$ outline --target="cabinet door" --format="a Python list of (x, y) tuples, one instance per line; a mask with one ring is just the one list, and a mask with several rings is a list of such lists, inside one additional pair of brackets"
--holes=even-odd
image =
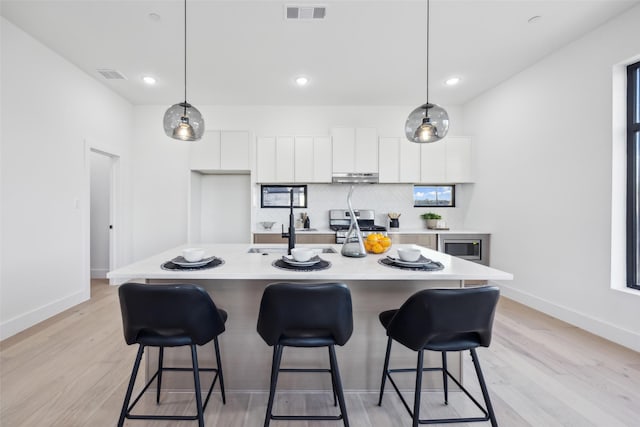
[(400, 138), (382, 137), (379, 140), (378, 152), (379, 150), (379, 183), (396, 183), (400, 182)]
[(276, 182), (289, 183), (294, 182), (294, 163), (295, 143), (294, 137), (276, 137)]
[(472, 166), (471, 139), (467, 137), (448, 137), (443, 140), (446, 145), (446, 181), (450, 183), (464, 183), (473, 181), (472, 170)]
[(326, 136), (324, 137), (315, 137), (313, 147), (313, 165), (314, 167), (313, 182), (322, 183), (330, 183), (332, 179), (332, 144), (331, 137)]
[(446, 183), (446, 143), (444, 139), (437, 142), (421, 144), (421, 174), (420, 181), (423, 183)]
[(249, 132), (244, 131), (221, 131), (220, 138), (220, 168), (224, 170), (250, 170)]
[(256, 177), (256, 181), (262, 183), (271, 183), (276, 182), (276, 137), (258, 137), (256, 141), (256, 166), (257, 170)]
[(421, 178), (420, 176), (421, 168), (420, 162), (421, 158), (420, 154), (420, 144), (414, 143), (409, 141), (405, 138), (401, 138), (399, 142), (400, 146), (400, 170), (399, 175), (401, 183), (419, 183)]
[(378, 148), (377, 129), (373, 128), (355, 128), (355, 167), (354, 172), (363, 172), (365, 173), (378, 172)]
[(337, 172), (344, 173), (353, 172), (355, 168), (355, 128), (333, 128), (331, 132), (333, 143), (332, 158), (333, 172)]
[(294, 177), (295, 182), (310, 182), (314, 180), (314, 141), (313, 137), (295, 137), (295, 144), (294, 155), (295, 159), (294, 166)]
[(191, 143), (189, 147), (189, 165), (191, 170), (217, 170), (221, 168), (220, 147), (221, 149), (221, 138), (220, 131), (205, 131), (205, 132), (201, 140)]

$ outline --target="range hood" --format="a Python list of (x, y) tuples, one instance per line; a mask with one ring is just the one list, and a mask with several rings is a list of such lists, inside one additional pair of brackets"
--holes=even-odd
[(347, 184), (376, 184), (379, 182), (378, 173), (333, 173), (332, 178), (332, 183)]

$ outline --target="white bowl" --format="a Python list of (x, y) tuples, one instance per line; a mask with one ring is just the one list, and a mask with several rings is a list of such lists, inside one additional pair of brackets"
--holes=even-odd
[(185, 260), (189, 262), (197, 262), (203, 259), (205, 253), (204, 249), (198, 248), (187, 248), (182, 251), (182, 255)]
[(309, 261), (315, 254), (315, 253), (312, 249), (304, 248), (294, 248), (292, 249), (291, 250), (291, 255), (293, 256), (294, 260), (300, 262)]
[(403, 261), (412, 262), (418, 261), (421, 255), (421, 251), (420, 249), (410, 248), (398, 248), (397, 250), (399, 258)]

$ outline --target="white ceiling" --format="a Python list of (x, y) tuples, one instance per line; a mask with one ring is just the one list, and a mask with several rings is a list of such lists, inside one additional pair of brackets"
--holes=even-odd
[[(188, 0), (188, 100), (195, 105), (415, 105), (425, 101), (426, 73), (425, 1), (361, 1), (326, 0), (317, 2), (258, 0), (248, 1)], [(136, 105), (143, 104), (171, 104), (183, 100), (183, 2), (171, 0), (1, 0), (1, 15)], [(639, 4), (640, 0), (493, 0), (431, 0), (430, 101), (445, 105), (462, 104), (628, 9)], [(284, 21), (284, 6), (292, 4), (300, 5), (319, 4), (327, 6), (326, 19), (318, 22)], [(126, 76), (126, 80), (106, 81), (95, 70), (101, 68), (114, 68)], [(307, 75), (312, 81), (303, 89), (294, 86), (293, 78), (301, 74)], [(446, 87), (443, 80), (454, 75), (463, 78), (457, 87)], [(155, 87), (146, 86), (140, 79), (148, 73), (159, 81)], [(528, 24), (528, 18), (542, 16), (537, 24)], [(149, 13), (159, 14), (160, 20), (153, 21)], [(45, 79), (48, 70), (41, 70)]]

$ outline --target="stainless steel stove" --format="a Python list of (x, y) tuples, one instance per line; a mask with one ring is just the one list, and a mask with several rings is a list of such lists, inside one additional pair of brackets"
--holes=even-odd
[[(344, 243), (351, 221), (351, 213), (347, 210), (329, 210), (329, 225), (332, 230), (336, 231), (336, 243)], [(375, 224), (375, 210), (362, 209), (364, 210), (354, 210), (356, 217), (362, 236), (366, 238), (369, 234), (376, 233), (387, 235), (387, 231), (386, 227)]]

